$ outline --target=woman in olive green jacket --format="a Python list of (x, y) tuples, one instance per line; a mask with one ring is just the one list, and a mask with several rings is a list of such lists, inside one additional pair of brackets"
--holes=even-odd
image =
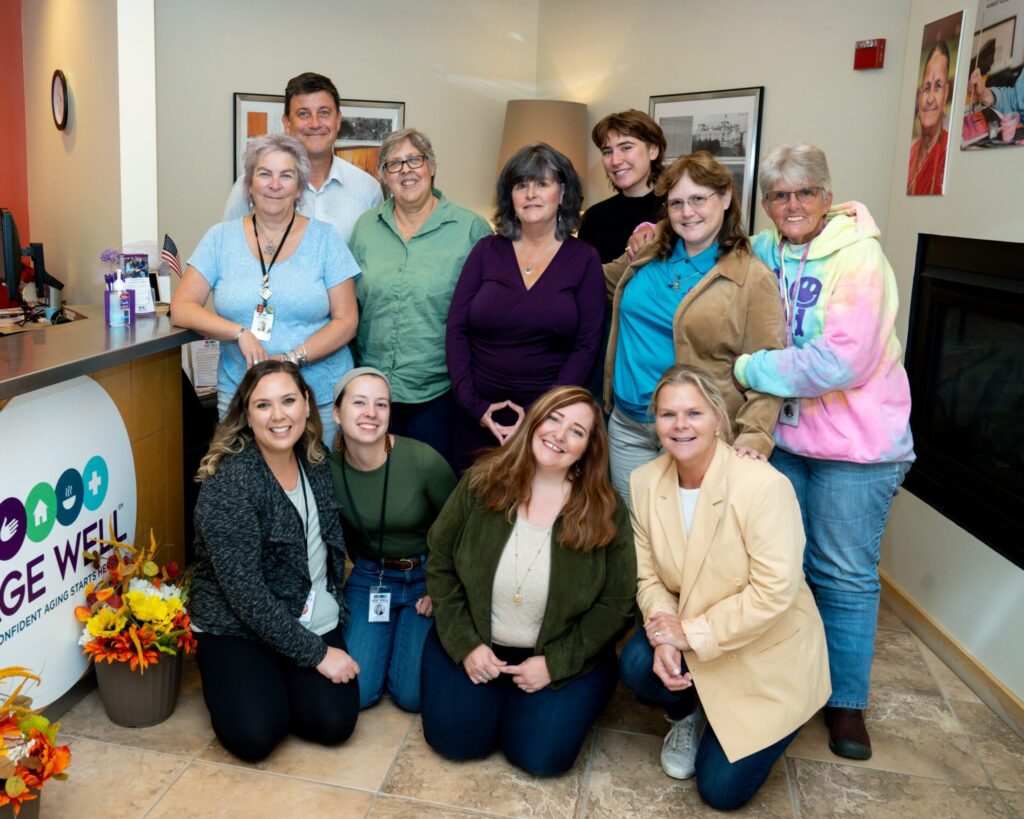
[(580, 387), (558, 387), (541, 396), (531, 407), (519, 431), (506, 444), (487, 453), (467, 472), (429, 532), (428, 590), (433, 601), (436, 628), (427, 638), (421, 671), (424, 734), (429, 744), (450, 759), (485, 757), (499, 746), (511, 762), (537, 775), (555, 775), (571, 768), (584, 738), (612, 695), (618, 678), (613, 644), (634, 620), (636, 561), (630, 520), (607, 479), (607, 439), (598, 404)]

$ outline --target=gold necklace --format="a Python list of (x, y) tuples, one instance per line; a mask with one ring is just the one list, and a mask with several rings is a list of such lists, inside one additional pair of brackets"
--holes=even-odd
[(518, 518), (514, 530), (514, 575), (517, 585), (516, 590), (512, 598), (513, 603), (517, 606), (521, 605), (524, 599), (522, 593), (522, 589), (527, 579), (529, 574), (546, 544), (550, 542), (550, 536), (553, 527), (549, 526), (544, 532), (536, 552), (520, 581), (518, 574), (518, 554), (520, 522)]

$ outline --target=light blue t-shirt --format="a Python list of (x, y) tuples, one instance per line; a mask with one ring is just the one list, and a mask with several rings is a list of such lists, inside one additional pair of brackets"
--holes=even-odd
[(668, 259), (656, 259), (642, 266), (626, 284), (619, 306), (619, 325), (613, 381), (614, 404), (622, 413), (639, 422), (649, 422), (648, 408), (654, 389), (663, 372), (675, 363), (673, 328), (675, 314), (686, 295), (717, 264), (718, 244), (714, 244), (692, 258), (686, 255), (684, 241), (678, 241)]
[[(328, 290), (359, 274), (357, 263), (335, 229), (323, 221), (311, 220), (295, 253), (271, 267), (269, 286), (272, 292), (268, 304), (275, 309), (271, 340), (263, 344), (271, 355), (293, 350), (326, 325), (330, 317)], [(260, 300), (262, 273), (261, 266), (246, 244), (242, 218), (215, 225), (207, 232), (188, 261), (211, 286), (217, 314), (247, 328), (251, 326), (255, 309)], [(336, 381), (354, 365), (347, 345), (328, 356), (302, 369), (303, 376), (314, 393), (317, 405), (328, 402)], [(219, 405), (224, 411), (246, 370), (244, 358), (235, 342), (221, 342), (218, 372)]]

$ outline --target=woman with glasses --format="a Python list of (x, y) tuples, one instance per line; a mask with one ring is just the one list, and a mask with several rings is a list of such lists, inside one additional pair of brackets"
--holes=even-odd
[(629, 497), (629, 476), (632, 470), (654, 459), (661, 450), (648, 410), (653, 391), (662, 373), (674, 363), (686, 363), (708, 371), (725, 401), (735, 449), (739, 454), (764, 459), (772, 452), (772, 433), (781, 400), (749, 389), (739, 390), (732, 380), (732, 365), (741, 353), (784, 346), (784, 324), (774, 276), (751, 252), (729, 170), (704, 151), (679, 158), (658, 180), (657, 192), (666, 196), (668, 217), (657, 224), (655, 240), (644, 246), (631, 262), (626, 254), (604, 267), (609, 294), (613, 296), (612, 321), (605, 371), (605, 408), (612, 413), (609, 422), (612, 483), (626, 501)]
[(597, 355), (604, 317), (605, 294), (599, 257), (593, 247), (571, 236), (579, 224), (583, 188), (570, 160), (547, 144), (541, 143), (520, 149), (504, 166), (497, 184), (496, 236), (481, 239), (469, 256), (459, 278), (448, 317), (446, 347), (448, 365), (458, 410), (455, 431), (455, 471), (464, 472), (481, 449), (504, 443), (517, 431), (526, 410), (540, 395), (555, 385), (585, 385)]
[(824, 712), (833, 753), (853, 759), (867, 759), (872, 752), (863, 714), (867, 706), (879, 595), (878, 562), (881, 536), (892, 501), (914, 457), (909, 421), (910, 401), (908, 378), (901, 364), (902, 350), (894, 329), (898, 300), (895, 277), (878, 241), (879, 230), (859, 206), (856, 219), (829, 209), (833, 197), (827, 160), (820, 148), (805, 143), (778, 146), (762, 162), (759, 178), (763, 207), (775, 226), (754, 238), (753, 252), (775, 271), (786, 328), (787, 346), (740, 356), (734, 367), (738, 383), (785, 400), (774, 429), (775, 448), (770, 462), (791, 480), (800, 503), (807, 537), (803, 568), (824, 622), (833, 690)]
[(451, 463), (451, 436), (453, 405), (444, 348), (445, 324), (455, 285), (468, 254), (478, 240), (492, 233), (488, 223), (476, 214), (447, 200), (442, 192), (434, 187), (436, 160), (430, 140), (417, 129), (401, 129), (390, 134), (381, 146), (377, 172), (391, 197), (380, 206), (364, 213), (356, 224), (349, 245), (362, 272), (356, 288), (361, 317), (356, 341), (358, 364), (375, 367), (385, 373), (392, 387), (391, 432), (427, 443)]

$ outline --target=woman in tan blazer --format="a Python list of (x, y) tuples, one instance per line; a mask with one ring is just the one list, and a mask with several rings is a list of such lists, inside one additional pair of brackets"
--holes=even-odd
[(804, 536), (798, 503), (789, 481), (766, 462), (739, 456), (728, 444), (730, 429), (725, 402), (708, 372), (678, 364), (662, 375), (652, 398), (657, 433), (666, 453), (632, 473), (631, 491), (638, 569), (638, 602), (646, 623), (625, 646), (620, 661), (623, 681), (645, 701), (664, 706), (672, 726), (664, 742), (661, 760), (667, 775), (682, 779), (696, 775), (701, 798), (720, 811), (739, 807), (755, 794), (804, 722), (824, 704), (831, 690), (822, 622), (802, 572)]

